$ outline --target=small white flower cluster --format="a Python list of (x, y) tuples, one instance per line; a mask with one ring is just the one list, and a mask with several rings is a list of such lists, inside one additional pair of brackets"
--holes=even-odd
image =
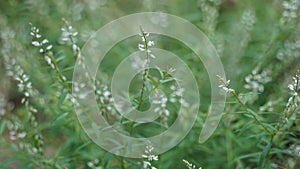
[(76, 98), (82, 99), (86, 98), (86, 97), (88, 93), (80, 93), (81, 89), (83, 89), (87, 86), (86, 85), (85, 83), (80, 83), (80, 84), (77, 82), (73, 82), (73, 94), (75, 94)]
[(7, 126), (7, 128), (9, 132), (9, 136), (10, 140), (13, 140), (14, 141), (18, 139), (22, 139), (25, 138), (25, 137), (27, 133), (25, 131), (21, 130), (19, 126), (16, 124), (10, 121), (8, 121)]
[(299, 158), (300, 156), (300, 145), (291, 145), (290, 148), (294, 154), (298, 156)]
[(168, 110), (167, 105), (168, 102), (173, 103), (180, 103), (181, 106), (187, 108), (189, 105), (182, 97), (185, 90), (183, 89), (185, 88), (179, 88), (174, 85), (172, 85), (170, 86), (171, 92), (170, 96), (167, 97), (166, 95), (160, 92), (157, 91), (159, 90), (155, 90), (155, 92), (151, 103), (155, 105), (159, 105), (154, 109), (154, 112), (159, 114), (161, 118), (161, 122), (164, 127), (166, 128), (170, 127), (169, 126), (167, 122), (170, 115), (170, 111)]
[(0, 121), (1, 119), (1, 118), (7, 114), (9, 112), (11, 112), (11, 109), (12, 111), (14, 107), (14, 103), (6, 100), (6, 99), (4, 95), (0, 93)]
[(0, 120), (2, 115), (3, 117), (6, 113), (6, 107), (7, 101), (6, 100), (2, 95), (1, 93), (0, 98)]
[(265, 112), (265, 111), (269, 112), (273, 112), (274, 110), (274, 106), (278, 105), (281, 101), (282, 99), (280, 98), (276, 100), (270, 100), (264, 104), (265, 105), (259, 107), (259, 109), (261, 112)]
[(72, 45), (72, 49), (74, 53), (77, 60), (77, 64), (81, 66), (86, 73), (85, 72), (86, 77), (90, 77), (86, 68), (85, 61), (85, 59), (82, 54), (81, 51), (80, 47), (76, 44), (76, 37), (78, 36), (78, 32), (74, 30), (73, 26), (70, 25), (68, 21), (63, 18), (62, 20), (63, 20), (65, 24), (64, 25), (61, 29), (61, 33), (60, 42), (62, 44), (66, 44), (70, 43)]
[(42, 136), (39, 134), (35, 133), (33, 137), (34, 137), (33, 144), (24, 138), (27, 136), (27, 132), (22, 128), (21, 124), (16, 121), (21, 121), (16, 117), (15, 116), (13, 121), (7, 121), (7, 126), (6, 124), (9, 134), (9, 139), (13, 141), (16, 141), (17, 144), (20, 149), (24, 149), (29, 153), (35, 154), (38, 153), (42, 153), (43, 151), (43, 144), (44, 144)]
[(131, 61), (131, 67), (135, 70), (140, 70), (144, 68), (145, 68), (145, 67), (147, 63), (147, 61), (143, 59), (142, 59), (139, 57), (133, 57), (135, 58), (131, 58), (132, 63)]
[(284, 0), (282, 4), (282, 5), (284, 9), (283, 14), (282, 12), (282, 17), (281, 17), (280, 22), (282, 25), (286, 25), (284, 24), (292, 22), (296, 20), (297, 20), (299, 13), (298, 15), (298, 10), (300, 5), (300, 1), (298, 0)]
[(288, 100), (287, 104), (286, 104), (284, 112), (283, 112), (279, 122), (278, 123), (276, 127), (278, 129), (280, 129), (283, 125), (288, 123), (289, 119), (297, 109), (299, 105), (300, 101), (300, 73), (299, 69), (297, 73), (293, 78), (293, 83), (288, 85), (289, 90), (291, 91), (291, 95), (289, 99)]
[(33, 38), (31, 44), (36, 47), (39, 47), (39, 52), (43, 54), (44, 54), (44, 58), (47, 64), (53, 69), (55, 69), (55, 67), (52, 59), (47, 53), (47, 52), (51, 51), (52, 47), (51, 43), (50, 45), (48, 39), (43, 39), (41, 34), (39, 34), (39, 29), (33, 26), (32, 25), (30, 34)]
[(155, 92), (154, 95), (154, 97), (152, 101), (152, 104), (158, 105), (154, 110), (154, 112), (159, 114), (160, 116), (162, 125), (166, 128), (170, 127), (169, 126), (167, 120), (168, 122), (168, 118), (170, 114), (170, 112), (167, 108), (167, 106), (168, 98), (163, 94), (161, 94), (157, 92)]
[(5, 63), (7, 75), (11, 77), (19, 83), (17, 84), (19, 92), (23, 93), (24, 95), (22, 99), (21, 98), (21, 103), (26, 105), (27, 107), (28, 103), (28, 99), (33, 95), (32, 84), (30, 80), (29, 81), (29, 77), (20, 66), (20, 65), (17, 64), (15, 59), (5, 55), (4, 57), (6, 64)]
[(76, 38), (78, 34), (79, 33), (75, 30), (74, 30), (73, 26), (71, 26), (64, 18), (63, 20), (65, 23), (64, 27), (61, 28), (60, 44), (61, 42), (62, 44), (71, 43), (72, 45), (72, 47), (75, 54), (77, 51), (78, 46), (75, 44), (77, 39)]
[(174, 85), (171, 85), (170, 88), (172, 91), (172, 92), (170, 96), (170, 102), (175, 103), (177, 102), (181, 104), (181, 106), (185, 107), (189, 107), (189, 105), (182, 97), (185, 90), (184, 88), (180, 88)]
[[(27, 150), (29, 151), (34, 150), (38, 150), (35, 152), (39, 152), (39, 153), (43, 151), (43, 143), (44, 145), (43, 139), (41, 135), (37, 129), (38, 125), (38, 121), (36, 119), (35, 115), (38, 111), (31, 105), (30, 101), (30, 97), (31, 97), (37, 94), (36, 93), (34, 89), (33, 91), (32, 84), (29, 77), (21, 67), (21, 66), (17, 64), (15, 59), (8, 56), (4, 55), (4, 57), (7, 75), (11, 77), (19, 83), (17, 84), (19, 91), (23, 94), (23, 98), (21, 99), (21, 103), (24, 104), (27, 110), (27, 116), (29, 120), (31, 126), (34, 131), (34, 136), (36, 140), (33, 144), (29, 143), (20, 143), (20, 145), (27, 144), (29, 145), (26, 147), (30, 147), (32, 148)], [(10, 133), (10, 139), (24, 138), (26, 136), (26, 132), (22, 132), (18, 134), (16, 131), (20, 128), (18, 127), (14, 127), (17, 125), (11, 125), (8, 129), (13, 131), (11, 132)], [(36, 151), (31, 151), (34, 152)]]
[(248, 9), (244, 11), (241, 18), (241, 24), (246, 31), (251, 31), (253, 28), (254, 23), (255, 25), (256, 19), (255, 11), (251, 9)]
[(43, 53), (48, 51), (52, 49), (52, 45), (50, 44), (49, 43), (48, 39), (42, 39), (42, 35), (40, 34), (39, 33), (39, 29), (35, 27), (32, 27), (31, 30), (30, 35), (33, 36), (34, 40), (31, 42), (33, 46), (40, 47), (40, 53)]
[(233, 91), (235, 90), (229, 87), (230, 83), (230, 80), (225, 81), (223, 77), (222, 79), (222, 77), (218, 75), (217, 77), (221, 83), (218, 87), (220, 88), (227, 93), (235, 92)]
[[(196, 169), (196, 166), (188, 161), (184, 159), (183, 160), (183, 161), (188, 168), (191, 169)], [(202, 167), (198, 168), (201, 169), (201, 168)]]
[(251, 36), (250, 32), (253, 28), (254, 25), (256, 21), (256, 18), (255, 11), (251, 9), (246, 9), (242, 14), (240, 21), (238, 26), (239, 26), (242, 32), (240, 33), (244, 35), (242, 35), (240, 41), (239, 39), (239, 44), (240, 44), (242, 49), (246, 48), (247, 47), (250, 40), (251, 40)]
[(114, 100), (112, 96), (111, 91), (109, 90), (107, 85), (103, 84), (102, 84), (98, 81), (96, 81), (96, 87), (95, 91), (97, 102), (100, 103), (100, 110), (102, 114), (107, 113), (113, 114), (114, 106), (113, 107)]
[(278, 51), (277, 56), (276, 54), (277, 59), (281, 60), (288, 59), (298, 59), (300, 56), (300, 40), (298, 39), (294, 40), (288, 40), (284, 42), (284, 47)]
[(154, 150), (153, 146), (152, 146), (150, 141), (149, 141), (146, 146), (145, 153), (145, 154), (141, 156), (147, 160), (143, 161), (143, 169), (157, 169), (156, 167), (152, 166), (151, 162), (153, 161), (157, 161), (158, 160), (158, 156), (154, 154), (153, 153), (152, 151)]
[(270, 76), (270, 71), (267, 69), (266, 69), (259, 73), (259, 69), (257, 66), (249, 75), (245, 77), (245, 79), (246, 85), (245, 83), (244, 88), (252, 90), (254, 92), (261, 92), (261, 94), (264, 90), (264, 85), (269, 82), (272, 81), (271, 74)]
[(90, 168), (95, 169), (102, 169), (104, 168), (99, 165), (99, 160), (97, 159), (90, 161), (87, 162), (87, 166)]
[(292, 96), (289, 98), (288, 103), (289, 104), (293, 104), (296, 108), (300, 102), (300, 73), (299, 73), (294, 77), (293, 78), (293, 83), (288, 85), (288, 87), (291, 92)]
[(204, 23), (205, 26), (211, 31), (215, 30), (217, 22), (217, 19), (219, 15), (219, 10), (218, 12), (219, 5), (223, 2), (220, 0), (198, 0), (198, 5), (200, 8), (202, 12), (202, 19)]
[[(143, 43), (138, 44), (138, 47), (139, 51), (146, 51), (147, 55), (147, 57), (150, 56), (152, 58), (155, 58), (155, 56), (154, 56), (149, 48), (153, 46), (154, 46), (154, 41), (146, 39), (149, 37), (150, 33), (146, 32), (141, 28), (140, 27), (141, 31), (141, 34), (138, 35), (141, 37)], [(149, 59), (150, 59), (150, 58), (146, 58)]]

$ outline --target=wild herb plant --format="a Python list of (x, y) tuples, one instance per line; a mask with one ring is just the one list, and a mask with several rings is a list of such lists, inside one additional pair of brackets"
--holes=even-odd
[[(300, 111), (299, 107), (300, 97), (300, 33), (299, 26), (300, 0), (242, 1), (227, 0), (159, 1), (82, 1), (0, 1), (0, 43), (1, 49), (0, 74), (0, 168), (91, 168), (95, 169), (142, 168), (228, 168), (300, 168)], [(227, 93), (226, 107), (223, 113), (221, 122), (212, 137), (203, 144), (197, 142), (210, 106), (210, 86), (207, 74), (203, 64), (187, 46), (178, 40), (152, 33), (145, 25), (135, 25), (140, 31), (137, 36), (128, 38), (115, 45), (100, 64), (101, 70), (108, 76), (93, 77), (88, 73), (82, 49), (85, 43), (98, 29), (114, 19), (130, 14), (145, 11), (159, 11), (173, 14), (186, 19), (207, 35), (215, 47), (225, 67), (226, 77), (212, 77), (220, 80), (220, 89)], [(158, 58), (152, 51), (153, 47), (167, 50), (179, 56), (189, 67), (195, 76), (200, 92), (201, 106), (194, 126), (187, 136), (175, 147), (162, 154), (156, 154), (157, 149), (149, 142), (145, 148), (144, 154), (139, 158), (127, 158), (114, 155), (106, 151), (94, 143), (84, 132), (77, 118), (75, 107), (78, 103), (76, 99), (85, 97), (72, 91), (79, 91), (87, 87), (89, 83), (73, 83), (72, 79), (75, 62), (79, 64), (93, 83), (94, 93), (101, 115), (120, 132), (137, 137), (148, 137), (168, 130), (178, 115), (179, 106), (187, 107), (191, 106), (181, 96), (190, 89), (180, 88), (172, 74), (177, 68), (162, 69), (149, 67), (150, 62)], [(109, 81), (117, 65), (130, 54), (138, 50), (144, 56), (131, 61), (131, 70), (144, 70), (137, 73), (131, 84), (129, 102), (138, 110), (148, 110), (150, 103), (158, 107), (152, 112), (160, 115), (152, 124), (133, 123), (128, 119), (121, 116), (115, 107)], [(169, 24), (162, 19), (160, 25)]]

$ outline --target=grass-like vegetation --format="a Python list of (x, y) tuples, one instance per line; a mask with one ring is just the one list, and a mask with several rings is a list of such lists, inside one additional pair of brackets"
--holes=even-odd
[[(300, 36), (300, 0), (191, 0), (187, 1), (175, 0), (171, 1), (165, 0), (158, 1), (150, 0), (89, 0), (65, 1), (3, 0), (0, 4), (0, 98), (0, 168), (55, 168), (62, 169), (67, 168), (122, 169), (149, 168), (166, 169), (189, 168), (215, 169), (224, 168), (232, 169), (273, 168), (300, 168)], [(105, 72), (96, 78), (94, 87), (97, 103), (103, 117), (111, 125), (115, 125), (118, 132), (135, 137), (149, 137), (165, 131), (176, 120), (180, 106), (189, 107), (180, 98), (182, 90), (176, 85), (176, 79), (170, 74), (177, 69), (171, 67), (167, 70), (150, 68), (149, 64), (155, 57), (155, 53), (148, 52), (152, 46), (172, 52), (181, 58), (188, 66), (195, 77), (199, 90), (201, 104), (197, 118), (193, 127), (184, 139), (177, 146), (162, 154), (156, 154), (150, 142), (145, 149), (145, 154), (139, 158), (127, 158), (115, 155), (101, 148), (90, 139), (80, 125), (75, 110), (78, 96), (71, 92), (85, 88), (85, 84), (72, 83), (75, 60), (84, 62), (84, 56), (81, 52), (84, 44), (94, 32), (106, 24), (120, 17), (139, 12), (163, 12), (175, 15), (188, 20), (206, 35), (215, 47), (223, 64), (228, 81), (221, 77), (213, 77), (219, 80), (220, 89), (227, 93), (226, 105), (221, 121), (213, 135), (204, 143), (199, 143), (199, 135), (210, 108), (211, 94), (208, 74), (201, 60), (186, 46), (178, 40), (165, 36), (154, 34), (147, 34), (142, 25), (137, 24), (141, 31), (139, 35), (124, 40), (117, 44), (109, 51), (100, 64), (99, 72)], [(139, 125), (121, 116), (113, 105), (110, 83), (115, 70), (122, 60), (135, 51), (145, 52), (145, 60), (134, 60), (131, 68), (141, 67), (145, 69), (135, 76), (129, 87), (130, 103), (141, 111), (147, 110), (150, 104), (157, 104), (159, 109), (153, 111), (161, 116), (152, 123)], [(164, 91), (165, 95), (155, 92), (157, 88)]]

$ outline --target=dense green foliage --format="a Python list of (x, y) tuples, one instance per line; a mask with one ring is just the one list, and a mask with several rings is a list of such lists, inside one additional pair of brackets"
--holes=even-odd
[[(87, 137), (81, 127), (74, 110), (72, 91), (72, 75), (76, 59), (81, 59), (80, 51), (83, 45), (93, 33), (110, 21), (129, 14), (149, 11), (170, 13), (188, 20), (205, 33), (215, 46), (222, 61), (230, 84), (220, 79), (220, 83), (228, 95), (223, 117), (216, 131), (209, 140), (201, 144), (197, 141), (210, 105), (210, 86), (207, 73), (202, 63), (193, 52), (177, 40), (167, 37), (150, 34), (150, 38), (155, 42), (155, 46), (175, 53), (189, 66), (196, 78), (200, 92), (201, 106), (194, 126), (187, 136), (175, 148), (158, 156), (158, 160), (150, 160), (151, 165), (159, 169), (178, 168), (194, 168), (191, 163), (203, 169), (234, 168), (300, 168), (300, 71), (300, 36), (300, 0), (192, 0), (188, 1), (120, 0), (43, 1), (27, 0), (12, 0), (8, 1), (0, 1), (0, 114), (0, 168), (101, 168), (105, 169), (122, 168), (143, 168), (146, 159), (135, 159), (119, 157), (103, 150)], [(119, 131), (139, 137), (151, 136), (159, 133), (174, 121), (179, 106), (173, 103), (168, 103), (170, 114), (156, 121), (162, 126), (137, 126), (121, 118), (115, 118), (117, 112), (104, 105), (112, 100), (104, 93), (110, 89), (100, 84), (96, 84), (99, 97), (97, 101), (106, 118), (111, 124), (120, 122), (125, 127)], [(107, 73), (107, 77), (98, 77), (103, 81), (110, 79), (117, 65), (131, 53), (138, 50), (138, 44), (142, 40), (137, 36), (124, 40), (111, 49), (100, 66)], [(140, 87), (142, 74), (138, 75), (130, 87), (133, 103), (139, 105), (139, 98), (134, 96)], [(160, 77), (160, 82), (172, 79), (168, 73), (161, 70), (149, 69), (149, 75)], [(167, 81), (169, 89), (172, 82)], [(156, 83), (154, 77), (151, 83)]]

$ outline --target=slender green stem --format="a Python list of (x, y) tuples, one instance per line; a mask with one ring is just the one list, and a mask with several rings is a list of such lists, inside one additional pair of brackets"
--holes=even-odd
[(150, 58), (148, 50), (149, 50), (148, 47), (148, 43), (146, 34), (143, 29), (141, 25), (140, 27), (140, 29), (143, 39), (144, 39), (144, 43), (146, 54), (146, 63), (145, 68), (143, 72), (142, 80), (143, 82), (142, 86), (140, 100), (137, 108), (139, 111), (141, 107), (144, 100), (144, 98), (146, 87), (147, 78), (148, 78), (150, 62)]
[(262, 126), (262, 127), (269, 135), (273, 135), (273, 132), (272, 132), (259, 120), (255, 114), (253, 114), (254, 111), (247, 107), (247, 105), (240, 100), (242, 99), (240, 99), (235, 91), (230, 92), (232, 93), (232, 94), (235, 98), (242, 106), (247, 112), (247, 113), (251, 115), (256, 122), (261, 126)]

